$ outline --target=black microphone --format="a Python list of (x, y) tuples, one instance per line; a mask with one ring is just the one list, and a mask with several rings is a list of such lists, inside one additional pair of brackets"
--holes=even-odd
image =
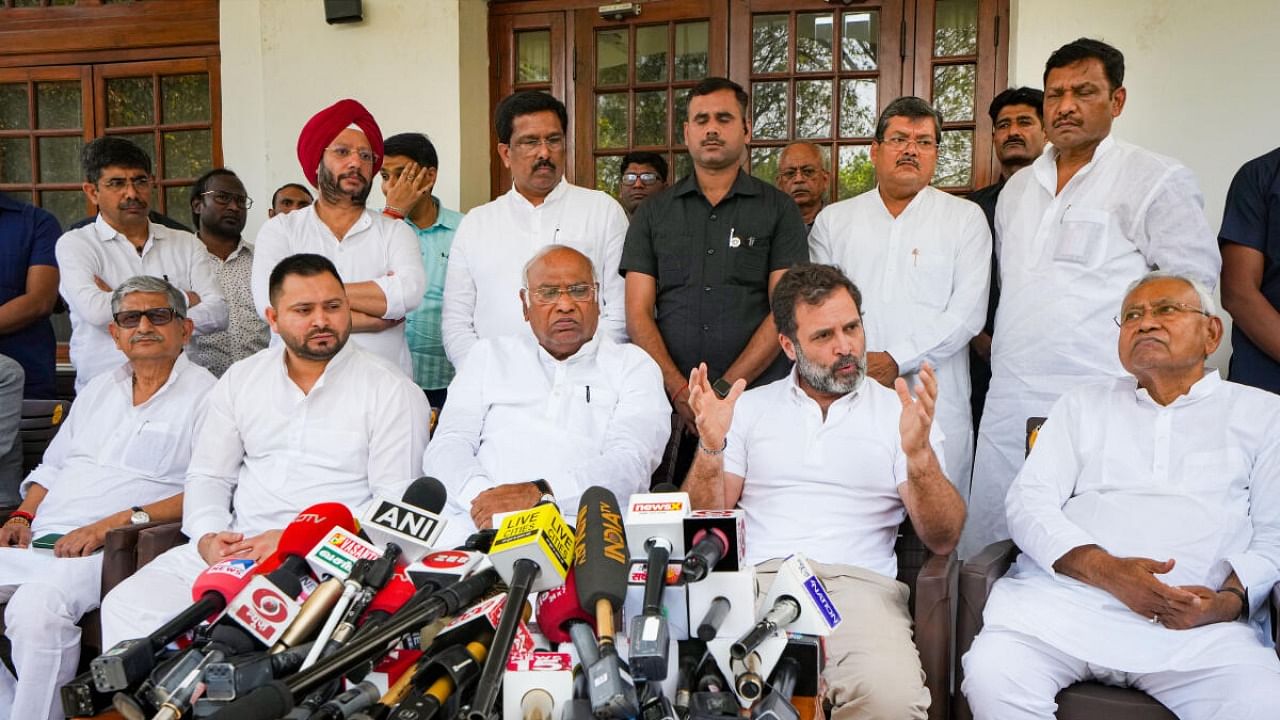
[(663, 612), (662, 601), (667, 565), (672, 548), (671, 541), (662, 537), (651, 537), (646, 540), (647, 561), (642, 614), (633, 617), (629, 635), (630, 643), (629, 664), (636, 680), (661, 681), (667, 677), (668, 667), (670, 635), (667, 619)]
[(705, 615), (698, 625), (696, 631), (697, 638), (705, 643), (715, 638), (731, 608), (731, 602), (724, 596), (717, 596), (712, 601)]
[(796, 687), (799, 671), (799, 664), (794, 658), (784, 657), (777, 665), (771, 680), (772, 691), (765, 699), (754, 707), (751, 716), (753, 720), (799, 720), (799, 713), (790, 701)]
[(705, 578), (710, 569), (716, 566), (729, 550), (729, 540), (723, 531), (717, 528), (708, 528), (700, 531), (695, 535), (693, 545), (686, 554), (682, 568), (682, 575), (685, 582), (690, 583), (697, 582)]
[(410, 484), (400, 500), (377, 497), (368, 505), (361, 518), (361, 528), (376, 545), (395, 543), (403, 549), (404, 564), (411, 564), (419, 560), (431, 550), (447, 523), (440, 516), (447, 498), (447, 492), (442, 482), (433, 477), (425, 476), (417, 479)]
[(599, 717), (632, 717), (638, 713), (639, 707), (635, 689), (623, 667), (614, 642), (614, 616), (625, 600), (629, 562), (625, 531), (621, 512), (615, 495), (603, 487), (590, 487), (582, 494), (577, 517), (574, 563), (579, 603), (585, 612), (595, 612), (599, 643), (599, 658), (587, 668), (589, 692), (593, 712)]

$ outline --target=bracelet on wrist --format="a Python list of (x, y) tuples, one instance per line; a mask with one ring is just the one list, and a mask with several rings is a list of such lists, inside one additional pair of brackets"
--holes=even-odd
[(719, 450), (714, 450), (706, 447), (702, 442), (701, 438), (698, 439), (697, 444), (699, 451), (708, 455), (717, 456), (723, 454), (727, 447), (727, 437), (725, 437), (723, 446)]
[(404, 219), (406, 216), (404, 211), (395, 207), (387, 205), (382, 210), (383, 213), (396, 219)]
[(33, 521), (35, 518), (34, 514), (27, 511), (19, 510), (15, 510), (10, 513), (10, 518), (18, 517), (19, 518), (23, 518), (29, 521)]
[(31, 527), (31, 522), (27, 518), (20, 516), (10, 516), (5, 522), (4, 524), (7, 525), (12, 523), (16, 523)]
[(1240, 600), (1242, 608), (1240, 615), (1235, 619), (1241, 619), (1249, 617), (1249, 604), (1246, 594), (1242, 591), (1233, 587), (1222, 587), (1217, 592), (1225, 592), (1234, 595)]

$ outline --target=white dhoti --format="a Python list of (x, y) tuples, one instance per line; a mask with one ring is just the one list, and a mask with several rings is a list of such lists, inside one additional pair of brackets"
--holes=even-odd
[(209, 566), (199, 554), (193, 542), (169, 550), (156, 558), (111, 590), (101, 603), (101, 617), (104, 648), (109, 648), (123, 640), (146, 636), (192, 604), (192, 588), (198, 576)]

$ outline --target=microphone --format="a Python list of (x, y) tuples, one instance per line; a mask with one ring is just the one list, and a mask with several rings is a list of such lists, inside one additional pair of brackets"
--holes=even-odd
[(590, 487), (582, 494), (577, 518), (574, 560), (578, 599), (583, 611), (595, 613), (599, 640), (597, 660), (587, 668), (589, 693), (593, 711), (598, 717), (633, 717), (639, 709), (636, 693), (628, 672), (624, 671), (614, 641), (614, 614), (624, 601), (629, 567), (626, 533), (616, 496), (603, 487)]
[(703, 642), (707, 642), (715, 638), (730, 610), (731, 605), (729, 600), (723, 596), (717, 596), (712, 601), (706, 613), (698, 624), (696, 632), (697, 638)]
[(493, 650), (487, 659), (479, 680), (468, 716), (469, 720), (487, 720), (496, 700), (524, 600), (530, 592), (542, 591), (563, 583), (573, 553), (574, 535), (554, 504), (548, 503), (510, 514), (503, 520), (489, 552), (489, 558), (509, 587), (508, 600), (495, 631)]
[(485, 558), (483, 553), (469, 550), (453, 549), (432, 552), (413, 562), (406, 568), (407, 574), (416, 586), (421, 587), (428, 583), (434, 583), (436, 587), (444, 587), (470, 574)]
[(644, 559), (648, 553), (646, 543), (650, 538), (663, 537), (671, 544), (670, 557), (680, 558), (684, 556), (686, 547), (685, 541), (684, 520), (689, 513), (690, 502), (686, 492), (657, 492), (653, 493), (636, 493), (630, 496), (625, 525), (632, 531), (627, 535), (631, 557)]
[(446, 523), (440, 516), (446, 502), (447, 491), (439, 479), (423, 476), (411, 483), (400, 501), (378, 497), (367, 507), (361, 518), (361, 527), (373, 542), (381, 546), (391, 543), (399, 545), (403, 551), (405, 564), (413, 564), (429, 552), (444, 529)]
[(715, 571), (708, 574), (700, 581), (686, 585), (690, 623), (694, 623), (693, 634), (705, 642), (725, 638), (736, 640), (750, 630), (756, 621), (756, 573), (754, 567), (745, 563), (743, 569), (732, 571)]
[(727, 553), (729, 548), (729, 540), (723, 531), (717, 528), (711, 528), (698, 531), (694, 536), (692, 546), (686, 556), (682, 568), (682, 575), (685, 583), (693, 583), (702, 580), (713, 567), (717, 565)]
[(157, 654), (169, 644), (202, 622), (222, 611), (248, 582), (253, 561), (241, 558), (222, 561), (207, 568), (196, 578), (192, 592), (195, 603), (144, 638), (125, 640), (90, 662), (90, 671), (96, 690), (105, 693), (123, 690), (144, 679), (155, 668)]
[(582, 667), (589, 668), (598, 658), (598, 650), (594, 631), (592, 627), (593, 616), (585, 611), (578, 600), (576, 576), (576, 569), (571, 569), (563, 585), (545, 591), (539, 595), (538, 610), (538, 626), (548, 641), (558, 644), (572, 642)]
[(361, 682), (352, 688), (340, 694), (319, 707), (316, 712), (310, 716), (310, 720), (342, 720), (349, 717), (354, 713), (365, 709), (373, 705), (379, 698), (381, 694), (377, 687), (369, 682)]
[(687, 717), (691, 720), (726, 720), (740, 717), (740, 707), (737, 697), (727, 690), (727, 683), (717, 669), (715, 659), (708, 655), (700, 667), (695, 672), (696, 679), (695, 686), (697, 690), (690, 695)]
[(744, 660), (748, 654), (756, 649), (768, 638), (784, 627), (798, 619), (801, 611), (799, 602), (792, 596), (784, 595), (777, 598), (761, 620), (745, 635), (730, 646), (731, 657), (736, 660)]
[(773, 607), (781, 597), (789, 597), (798, 604), (799, 609), (796, 617), (784, 624), (789, 632), (827, 637), (841, 623), (841, 616), (826, 591), (822, 583), (802, 555), (794, 554), (784, 559), (777, 572), (773, 582), (760, 607)]
[(319, 584), (302, 605), (294, 622), (281, 634), (279, 639), (270, 649), (271, 654), (278, 653), (299, 645), (312, 636), (323, 621), (329, 614), (343, 592), (344, 585), (341, 579), (329, 578)]
[(419, 666), (413, 681), (414, 688), (390, 715), (388, 720), (430, 720), (436, 716), (453, 695), (462, 693), (480, 673), (481, 663), (486, 661), (490, 650), (483, 642), (472, 641), (464, 645), (451, 646)]
[(259, 572), (268, 573), (273, 571), (286, 559), (293, 556), (305, 556), (314, 545), (336, 527), (355, 533), (359, 527), (350, 510), (341, 503), (325, 502), (310, 506), (299, 513), (285, 529), (278, 544), (276, 553), (261, 564)]
[(709, 572), (739, 571), (749, 566), (745, 561), (745, 512), (739, 509), (725, 510), (694, 510), (684, 520), (684, 537), (689, 542), (690, 550), (686, 557), (686, 582), (693, 583), (705, 578)]
[(228, 702), (273, 680), (298, 671), (310, 645), (302, 644), (275, 654), (257, 653), (235, 657), (219, 662), (210, 663), (205, 670), (204, 679), (206, 687), (204, 699), (216, 702)]
[(359, 559), (355, 564), (351, 572), (343, 581), (343, 591), (334, 605), (319, 633), (311, 651), (303, 663), (303, 670), (311, 666), (317, 661), (355, 595), (361, 591), (372, 562), (366, 559)]
[[(208, 663), (221, 661), (224, 656), (220, 650), (213, 650), (205, 654), (196, 654), (199, 659), (196, 665), (192, 667), (182, 676), (160, 705), (157, 713), (153, 716), (152, 720), (179, 720), (190, 707), (195, 694), (202, 685), (201, 680)], [(158, 683), (157, 690), (162, 689)]]
[(561, 715), (573, 696), (573, 682), (572, 661), (569, 653), (547, 652), (535, 652), (528, 659), (508, 661), (503, 689), (503, 718), (518, 718), (548, 720)]
[(666, 679), (668, 670), (670, 635), (667, 619), (663, 613), (662, 598), (668, 561), (672, 547), (669, 540), (661, 536), (649, 538), (645, 543), (648, 555), (642, 614), (633, 618), (629, 633), (630, 645), (629, 662), (636, 680), (661, 681)]
[(751, 716), (753, 720), (799, 720), (799, 713), (790, 701), (796, 687), (799, 670), (799, 662), (789, 657), (784, 657), (777, 665), (770, 683), (772, 691), (763, 701), (754, 707)]

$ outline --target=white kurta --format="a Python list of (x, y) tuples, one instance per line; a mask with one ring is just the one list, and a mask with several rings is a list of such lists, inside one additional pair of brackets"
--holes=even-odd
[(877, 188), (827, 207), (818, 214), (810, 234), (810, 253), (814, 262), (838, 264), (862, 292), (867, 351), (886, 351), (898, 362), (900, 373), (914, 391), (921, 363), (928, 361), (936, 370), (939, 387), (936, 420), (947, 438), (944, 464), (948, 477), (967, 498), (973, 449), (968, 344), (985, 323), (990, 273), (991, 235), (980, 206), (928, 186), (916, 195), (896, 219), (888, 212)]
[(449, 398), (423, 460), (423, 472), (444, 481), (449, 493), (446, 511), (449, 525), (438, 546), (454, 546), (476, 530), (469, 513), (472, 501), (480, 492), (498, 485), (546, 479), (566, 517), (575, 517), (582, 491), (597, 485), (611, 489), (623, 504), (632, 493), (647, 491), (651, 475), (660, 463), (670, 432), (670, 406), (665, 396), (658, 366), (640, 347), (618, 343), (598, 334), (574, 355), (562, 361), (552, 358), (530, 335), (485, 339), (476, 344), (466, 364), (449, 387)]
[[(1005, 628), (1033, 636), (1080, 660), (1124, 672), (1190, 671), (1233, 664), (1252, 664), (1280, 670), (1275, 652), (1263, 639), (1268, 599), (1280, 569), (1280, 398), (1261, 390), (1221, 380), (1212, 369), (1186, 394), (1167, 406), (1158, 405), (1131, 377), (1071, 390), (1058, 401), (1008, 495), (1008, 518), (1011, 535), (1023, 553), (1007, 576), (995, 584), (984, 614), (985, 626)], [(1138, 615), (1109, 593), (1052, 571), (1053, 563), (1072, 548), (1095, 543), (1114, 556), (1176, 560), (1173, 570), (1159, 579), (1170, 585), (1201, 585), (1217, 589), (1233, 569), (1249, 593), (1253, 622), (1222, 622), (1188, 630), (1170, 630)]]
[(114, 289), (133, 276), (152, 276), (165, 279), (182, 291), (193, 291), (201, 298), (201, 303), (187, 310), (196, 334), (210, 333), (227, 329), (229, 314), (217, 276), (217, 267), (204, 245), (193, 234), (152, 223), (141, 253), (99, 215), (93, 223), (67, 232), (56, 243), (56, 252), (60, 275), (59, 292), (68, 304), (72, 329), (69, 351), (76, 373), (75, 387), (78, 393), (97, 375), (114, 369), (127, 361), (110, 336), (108, 326), (112, 321), (110, 302), (112, 293), (100, 289), (94, 280), (95, 276)]
[(1213, 288), (1222, 265), (1217, 244), (1203, 213), (1203, 200), (1192, 172), (1174, 160), (1108, 137), (1099, 145), (1091, 162), (1079, 170), (1056, 195), (1056, 150), (1050, 146), (1033, 164), (1012, 176), (1000, 196), (995, 222), (1001, 289), (992, 348), (992, 378), (979, 433), (968, 520), (960, 547), (961, 557), (969, 557), (991, 542), (1008, 537), (1004, 517), (1004, 494), (1023, 462), (1027, 417), (1045, 417), (1056, 399), (1071, 387), (1126, 375), (1117, 358), (1118, 327), (1114, 324), (1127, 286), (1153, 268), (1189, 274)]
[[(415, 233), (406, 223), (367, 209), (340, 241), (316, 214), (316, 205), (274, 217), (261, 228), (255, 242), (251, 284), (254, 303), (258, 314), (265, 316), (265, 309), (269, 304), (268, 286), (271, 272), (282, 259), (295, 254), (310, 253), (321, 255), (333, 262), (344, 283), (373, 282), (382, 290), (386, 300), (384, 319), (399, 320), (420, 303), (426, 288), (426, 276)], [(407, 376), (412, 376), (412, 364), (405, 336), (404, 323), (375, 333), (352, 333), (351, 341), (401, 367)], [(277, 335), (272, 332), (271, 345), (276, 348), (282, 343)]]
[(611, 196), (599, 191), (578, 187), (562, 180), (540, 205), (534, 206), (514, 188), (498, 198), (467, 213), (457, 229), (449, 256), (442, 312), (442, 330), (446, 354), (458, 369), (479, 339), (512, 335), (533, 337), (522, 315), (519, 296), (525, 263), (541, 248), (550, 244), (567, 245), (583, 253), (593, 262), (600, 284), (600, 331), (617, 342), (626, 342), (624, 295), (624, 282), (618, 271), (628, 223), (623, 209)]

